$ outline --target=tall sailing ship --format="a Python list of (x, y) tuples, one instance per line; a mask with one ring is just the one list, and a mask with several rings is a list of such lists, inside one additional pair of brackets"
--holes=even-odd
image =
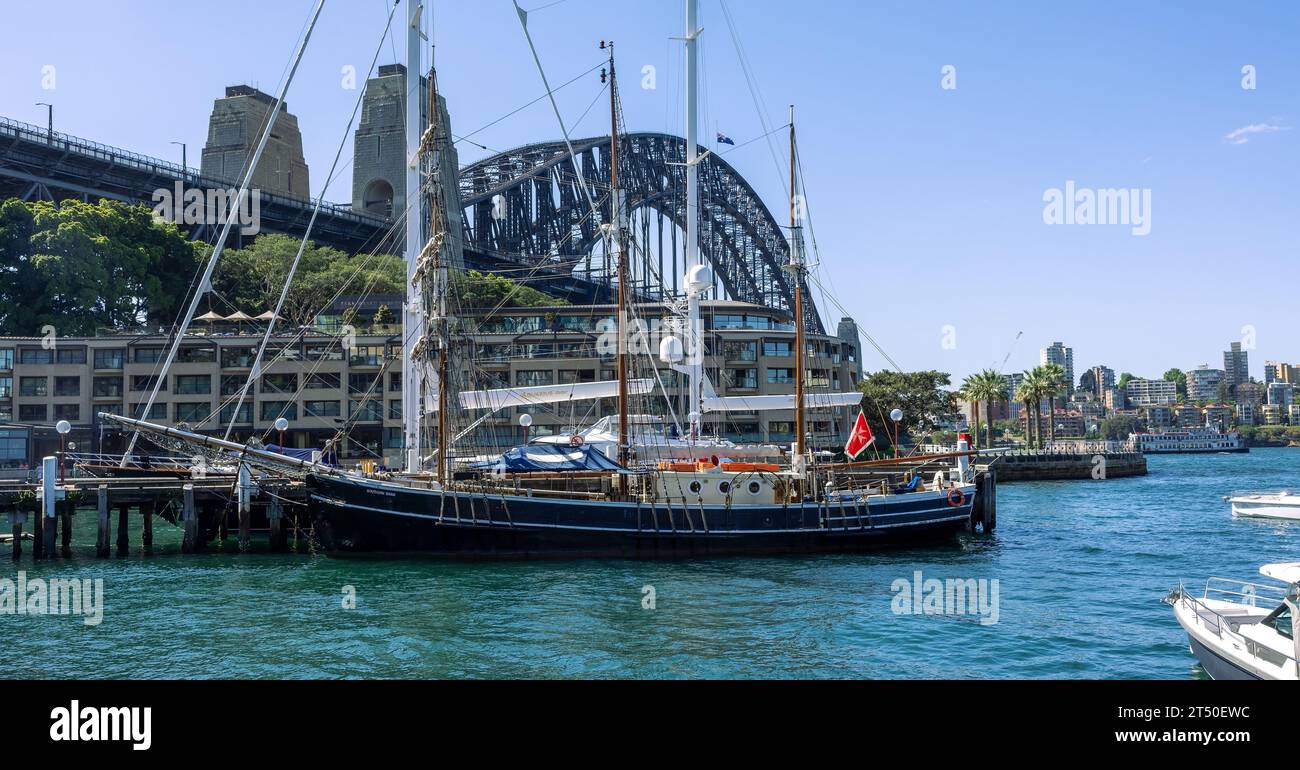
[[(221, 457), (303, 477), (324, 545), (339, 552), (420, 552), (452, 557), (582, 556), (663, 557), (851, 551), (885, 544), (947, 539), (974, 523), (975, 475), (970, 451), (927, 457), (906, 475), (863, 476), (878, 463), (906, 468), (907, 459), (826, 464), (808, 443), (807, 411), (859, 404), (860, 395), (807, 392), (804, 311), (806, 269), (796, 173), (798, 165), (793, 109), (790, 126), (790, 260), (785, 267), (794, 289), (795, 392), (792, 396), (718, 397), (705, 376), (700, 301), (715, 283), (701, 255), (698, 167), (707, 155), (699, 148), (696, 97), (698, 29), (695, 0), (686, 0), (686, 135), (684, 165), (687, 248), (686, 297), (663, 303), (658, 363), (629, 343), (645, 327), (629, 276), (629, 216), (619, 187), (620, 111), (613, 45), (608, 44), (611, 130), (608, 190), (601, 207), (589, 193), (590, 216), (600, 219), (605, 257), (611, 261), (617, 300), (617, 379), (611, 382), (479, 390), (458, 388), (464, 369), (456, 354), (463, 331), (455, 318), (454, 242), (448, 235), (445, 152), (451, 133), (440, 122), (436, 69), (424, 69), (419, 3), (412, 3), (406, 68), (408, 169), (406, 226), (407, 298), (403, 314), (402, 378), (404, 463), (400, 471), (380, 474), (348, 471), (238, 443), (119, 417), (112, 419), (150, 434), (159, 442), (196, 445)], [(494, 453), (467, 446), (487, 412), (595, 398), (617, 398), (617, 416), (567, 437), (547, 438)], [(789, 448), (741, 445), (704, 433), (706, 411), (793, 409), (795, 440)], [(660, 429), (662, 410), (650, 404), (673, 401), (661, 377), (660, 363), (686, 379), (685, 423), (671, 435)], [(427, 124), (421, 117), (421, 102), (429, 104)]]

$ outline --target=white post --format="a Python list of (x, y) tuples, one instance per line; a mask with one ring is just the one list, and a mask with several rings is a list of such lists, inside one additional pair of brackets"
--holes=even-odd
[[(970, 464), (970, 459), (968, 455), (963, 455), (958, 458), (957, 462), (959, 474), (959, 483), (965, 483), (969, 480)], [(958, 437), (957, 446), (958, 452), (967, 452), (970, 448), (970, 439), (967, 433), (959, 433)]]
[(43, 513), (42, 522), (42, 527), (35, 535), (39, 537), (44, 535), (44, 518), (54, 518), (56, 514), (56, 499), (58, 495), (58, 457), (49, 456), (42, 459), (42, 509)]
[(699, 243), (698, 144), (698, 108), (697, 104), (698, 52), (697, 0), (686, 0), (685, 63), (686, 196), (686, 283), (688, 298), (688, 336), (689, 398), (688, 415), (691, 439), (699, 438), (701, 432), (703, 363), (703, 333), (700, 308), (700, 295), (705, 289), (698, 288), (697, 280), (701, 284)]
[(405, 452), (404, 467), (408, 473), (419, 472), (421, 465), (421, 415), (423, 383), (422, 367), (416, 366), (411, 353), (425, 332), (422, 286), (413, 282), (424, 245), (424, 211), (422, 189), (420, 148), (422, 135), (422, 54), (421, 23), (423, 4), (418, 0), (408, 0), (410, 7), (407, 42), (407, 57), (405, 83), (405, 130), (407, 159), (405, 205), (406, 227), (406, 299), (403, 312), (402, 373), (403, 444)]

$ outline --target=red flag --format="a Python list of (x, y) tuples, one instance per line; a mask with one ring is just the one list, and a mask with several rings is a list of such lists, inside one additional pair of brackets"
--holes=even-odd
[(850, 459), (855, 459), (874, 442), (874, 436), (861, 409), (845, 446), (845, 451)]

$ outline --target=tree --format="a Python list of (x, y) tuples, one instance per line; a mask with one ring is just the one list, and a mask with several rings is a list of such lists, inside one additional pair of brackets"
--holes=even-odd
[(1182, 370), (1175, 368), (1171, 368), (1164, 373), (1162, 380), (1176, 383), (1176, 393), (1177, 399), (1180, 403), (1186, 400), (1188, 395), (1187, 388), (1187, 379), (1186, 375)]
[(984, 403), (986, 412), (985, 421), (987, 436), (986, 446), (992, 447), (992, 434), (993, 422), (991, 412), (991, 408), (994, 403), (1005, 401), (1008, 397), (1006, 379), (998, 371), (987, 369), (976, 375), (976, 392)]
[(1216, 391), (1216, 399), (1218, 403), (1227, 404), (1233, 402), (1231, 385), (1225, 380), (1218, 383)]
[(387, 304), (382, 304), (377, 307), (372, 319), (372, 325), (375, 327), (385, 327), (390, 326), (395, 323), (395, 317), (392, 311)]
[(970, 375), (965, 379), (959, 393), (966, 400), (971, 403), (973, 416), (976, 447), (978, 446), (980, 427), (980, 419), (979, 410), (982, 399), (977, 375)]
[(1055, 406), (1057, 397), (1063, 395), (1067, 385), (1066, 374), (1064, 368), (1060, 364), (1050, 363), (1035, 369), (1041, 372), (1042, 393), (1048, 400), (1049, 405), (1047, 426), (1048, 428), (1049, 442), (1055, 442)]
[(949, 374), (933, 370), (907, 373), (888, 370), (866, 374), (858, 385), (864, 396), (862, 408), (873, 434), (888, 443), (893, 443), (894, 425), (889, 419), (890, 412), (896, 408), (903, 410), (903, 419), (899, 425), (899, 440), (931, 431), (936, 427), (938, 416), (951, 413), (951, 394), (944, 390), (951, 382)]
[(1121, 441), (1126, 440), (1131, 433), (1139, 432), (1141, 428), (1141, 421), (1136, 417), (1129, 415), (1119, 415), (1107, 418), (1102, 421), (1099, 428), (1102, 438), (1109, 440)]
[(453, 291), (463, 307), (488, 310), (500, 308), (539, 307), (569, 304), (564, 301), (495, 273), (484, 273), (474, 270), (459, 272), (453, 276)]
[[(281, 313), (288, 326), (308, 325), (339, 296), (350, 295), (405, 294), (406, 268), (403, 259), (390, 255), (350, 255), (340, 250), (307, 242)], [(233, 305), (253, 315), (275, 307), (301, 245), (300, 239), (267, 232), (243, 249), (227, 251), (218, 266), (213, 283), (217, 292)]]
[(1126, 392), (1126, 387), (1129, 381), (1135, 378), (1134, 374), (1127, 372), (1122, 372), (1116, 386), (1118, 390), (1122, 393)]
[(26, 202), (12, 198), (0, 205), (0, 335), (31, 335), (47, 324), (55, 327), (60, 335), (92, 335), (100, 328), (123, 330), (171, 324), (180, 312), (197, 270), (209, 253), (206, 244), (188, 241), (176, 226), (155, 220), (149, 207), (106, 200), (91, 204), (74, 200)]

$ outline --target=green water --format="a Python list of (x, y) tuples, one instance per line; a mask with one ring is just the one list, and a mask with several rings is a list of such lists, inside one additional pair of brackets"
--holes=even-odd
[[(732, 559), (676, 563), (634, 562), (445, 563), (431, 560), (366, 560), (234, 552), (181, 556), (179, 531), (159, 521), (152, 554), (140, 554), (137, 531), (128, 558), (95, 559), (93, 517), (79, 515), (73, 558), (32, 565), (29, 545), (20, 564), (5, 561), (0, 576), (103, 578), (104, 620), (93, 628), (74, 616), (0, 616), (7, 656), (6, 677), (186, 678), (565, 677), (1185, 678), (1202, 676), (1169, 609), (1159, 601), (1181, 579), (1201, 584), (1208, 575), (1252, 578), (1266, 561), (1300, 560), (1300, 525), (1232, 519), (1223, 494), (1300, 487), (1300, 450), (1260, 449), (1246, 455), (1152, 456), (1148, 477), (1097, 482), (1008, 483), (999, 489), (999, 528), (993, 537), (965, 536), (953, 545), (848, 556)], [(916, 569), (926, 578), (998, 580), (998, 622), (981, 624), (977, 615), (895, 614), (894, 580), (911, 580)], [(643, 609), (644, 587), (654, 586), (654, 609)], [(355, 609), (343, 608), (347, 586), (355, 588)]]

